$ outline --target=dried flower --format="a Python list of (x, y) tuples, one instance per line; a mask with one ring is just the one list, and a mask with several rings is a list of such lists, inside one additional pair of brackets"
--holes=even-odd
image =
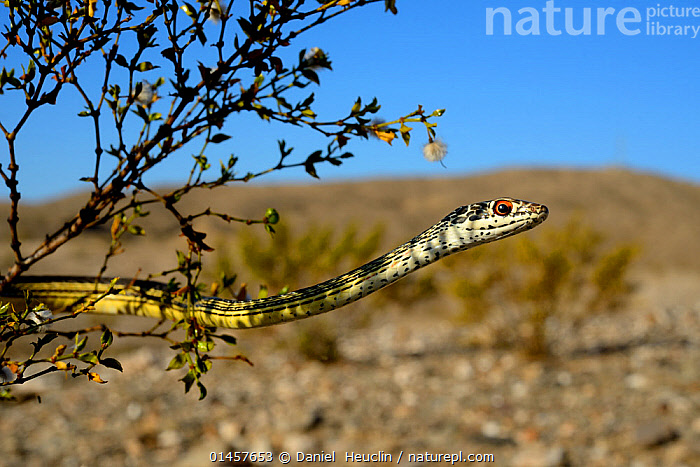
[(425, 159), (431, 162), (441, 162), (446, 157), (447, 153), (447, 144), (439, 140), (435, 140), (430, 142), (423, 146), (423, 155)]
[(8, 383), (13, 381), (17, 378), (16, 377), (15, 373), (6, 366), (2, 366), (0, 369), (0, 383)]
[(209, 20), (216, 24), (220, 22), (222, 15), (227, 6), (223, 1), (217, 0), (212, 0), (210, 4), (209, 11)]
[(154, 90), (153, 85), (146, 80), (141, 81), (141, 90), (135, 98), (136, 102), (144, 106), (148, 106), (157, 100), (157, 96)]
[(52, 312), (49, 309), (42, 305), (36, 307), (31, 311), (27, 315), (27, 319), (33, 322), (38, 325), (39, 325), (53, 318)]
[(318, 47), (312, 47), (306, 51), (303, 57), (303, 61), (306, 63), (306, 67), (312, 69), (316, 69), (324, 67), (329, 67), (328, 57), (323, 50)]
[(47, 321), (53, 318), (52, 312), (47, 308), (43, 305), (39, 305), (27, 314), (26, 319), (30, 321), (39, 326), (37, 330), (38, 332), (42, 332), (45, 330), (45, 326), (40, 326)]

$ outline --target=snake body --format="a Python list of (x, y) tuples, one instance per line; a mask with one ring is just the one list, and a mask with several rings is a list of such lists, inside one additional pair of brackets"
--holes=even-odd
[(135, 315), (176, 320), (192, 316), (202, 325), (230, 328), (249, 328), (266, 326), (305, 318), (330, 311), (360, 299), (443, 257), (482, 244), (505, 238), (533, 228), (543, 222), (548, 216), (548, 208), (543, 205), (510, 198), (501, 198), (459, 207), (427, 230), (382, 256), (347, 273), (315, 285), (277, 296), (247, 301), (238, 301), (212, 297), (199, 299), (189, 308), (182, 298), (169, 293), (164, 284), (150, 281), (118, 281), (110, 288), (110, 280), (97, 281), (93, 278), (34, 276), (22, 277), (3, 290), (0, 301), (21, 304), (24, 300), (24, 291), (30, 291), (33, 300), (44, 304), (52, 310), (71, 309), (100, 298), (89, 310), (94, 313)]

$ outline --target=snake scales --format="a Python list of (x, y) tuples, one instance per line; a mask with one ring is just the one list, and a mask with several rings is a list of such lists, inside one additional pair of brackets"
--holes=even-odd
[(33, 301), (42, 303), (54, 311), (73, 308), (101, 297), (89, 311), (104, 314), (125, 314), (177, 320), (192, 316), (203, 325), (231, 328), (247, 328), (267, 326), (324, 313), (360, 299), (445, 256), (482, 244), (505, 238), (531, 229), (543, 222), (548, 216), (548, 208), (543, 205), (510, 198), (500, 198), (459, 207), (427, 230), (382, 256), (347, 273), (315, 285), (277, 296), (247, 301), (238, 301), (212, 297), (199, 299), (189, 310), (186, 302), (180, 297), (170, 294), (163, 283), (148, 281), (117, 281), (110, 291), (110, 281), (84, 277), (70, 277), (32, 276), (22, 277), (3, 290), (0, 299), (3, 303), (24, 304), (24, 291), (30, 291)]

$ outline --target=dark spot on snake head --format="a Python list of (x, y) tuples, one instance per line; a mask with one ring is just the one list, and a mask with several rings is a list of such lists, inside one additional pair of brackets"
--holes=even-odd
[(469, 212), (469, 217), (467, 218), (471, 221), (476, 221), (482, 219), (484, 219), (488, 217), (488, 213), (485, 209), (479, 208)]
[(468, 210), (470, 206), (461, 206), (452, 212), (442, 219), (442, 222), (448, 222), (454, 224), (463, 223), (466, 219), (465, 214)]

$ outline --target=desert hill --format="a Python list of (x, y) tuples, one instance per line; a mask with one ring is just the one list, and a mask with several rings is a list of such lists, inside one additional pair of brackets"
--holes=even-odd
[[(643, 247), (639, 265), (700, 270), (700, 243), (696, 240), (700, 227), (700, 186), (655, 175), (620, 170), (517, 169), (455, 178), (386, 180), (296, 185), (240, 185), (212, 191), (193, 192), (180, 202), (182, 212), (194, 212), (207, 208), (245, 218), (260, 218), (268, 207), (277, 208), (286, 224), (302, 230), (311, 225), (341, 226), (351, 222), (368, 228), (378, 222), (386, 226), (386, 249), (406, 240), (438, 220), (457, 206), (501, 196), (509, 196), (546, 204), (550, 209), (550, 218), (539, 230), (558, 227), (576, 215), (586, 225), (602, 232), (612, 242), (629, 241)], [(113, 275), (132, 274), (137, 267), (149, 273), (173, 264), (173, 248), (183, 248), (184, 241), (175, 235), (177, 225), (170, 215), (157, 206), (149, 206), (150, 216), (140, 222), (146, 229), (147, 236), (128, 239), (127, 254), (116, 258), (110, 271)], [(101, 263), (108, 239), (107, 225), (87, 233), (85, 238), (70, 242), (58, 253), (36, 265), (33, 274), (93, 274)], [(25, 247), (37, 244), (50, 228), (56, 228), (76, 213), (83, 196), (76, 195), (40, 204), (22, 206), (20, 230)], [(234, 244), (241, 229), (250, 228), (234, 223), (230, 225), (215, 219), (204, 219), (196, 227), (210, 233), (209, 242), (213, 246)], [(5, 269), (11, 260), (11, 253), (7, 247), (0, 254), (0, 264)], [(0, 238), (7, 238), (7, 225), (2, 223)]]

